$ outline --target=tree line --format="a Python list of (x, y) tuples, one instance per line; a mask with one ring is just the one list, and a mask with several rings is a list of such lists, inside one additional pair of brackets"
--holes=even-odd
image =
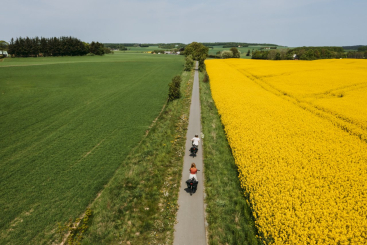
[(165, 49), (172, 49), (176, 48), (177, 49), (184, 48), (186, 45), (182, 43), (143, 43), (145, 44), (139, 43), (104, 43), (104, 46), (113, 49), (124, 50), (128, 50), (128, 47), (145, 47), (158, 46), (158, 48)]
[(351, 58), (362, 59), (364, 58), (367, 59), (367, 50), (365, 51), (351, 51), (347, 52), (347, 58)]
[(252, 43), (234, 42), (208, 42), (206, 43), (202, 43), (203, 45), (208, 47), (217, 46), (223, 46), (223, 48), (228, 48), (242, 46), (240, 47), (256, 46), (260, 46), (258, 45), (265, 46), (279, 46), (275, 44), (259, 43)]
[(186, 45), (182, 43), (160, 43), (162, 44), (158, 44), (158, 47), (162, 49), (178, 49), (185, 48)]
[(365, 45), (355, 45), (353, 46), (343, 46), (344, 51), (345, 50), (356, 51), (365, 51), (367, 50), (367, 46)]
[(28, 37), (24, 38), (20, 37), (15, 39), (12, 38), (8, 46), (8, 53), (14, 57), (27, 57), (50, 56), (80, 56), (89, 54), (94, 55), (103, 55), (105, 51), (103, 44), (98, 42), (87, 43), (73, 37), (62, 37), (58, 38), (56, 37), (48, 38), (40, 37), (30, 38)]
[[(129, 47), (142, 47), (157, 46), (162, 49), (175, 49), (173, 48), (181, 49), (186, 47), (187, 45), (183, 43), (146, 43), (142, 44), (136, 43), (104, 43), (104, 46), (113, 49), (126, 50), (128, 46)], [(257, 46), (259, 45), (264, 46), (272, 47), (276, 47), (279, 46), (275, 44), (261, 43), (254, 43), (232, 42), (207, 42), (205, 43), (201, 43), (205, 46), (209, 48), (213, 48), (215, 46), (223, 46), (223, 48), (228, 48), (242, 46), (240, 47)]]
[(367, 57), (367, 53), (361, 52), (349, 51), (351, 52), (346, 53), (342, 47), (299, 47), (291, 49), (271, 50), (257, 50), (252, 53), (252, 59), (256, 59), (279, 60), (289, 60), (293, 59), (306, 60), (327, 59), (334, 58), (360, 58)]
[(111, 49), (123, 51), (123, 50), (127, 50), (127, 46), (125, 44), (115, 43), (103, 43), (104, 46)]
[(367, 60), (367, 46), (359, 46), (358, 49), (358, 51), (350, 51), (347, 53), (347, 57), (350, 58), (366, 58)]

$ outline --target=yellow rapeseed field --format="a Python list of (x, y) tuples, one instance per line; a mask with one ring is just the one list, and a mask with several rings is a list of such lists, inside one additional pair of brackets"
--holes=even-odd
[(245, 195), (250, 202), (261, 239), (267, 244), (367, 244), (367, 95), (367, 60), (274, 61), (232, 59), (225, 60), (209, 60), (205, 61), (210, 80), (212, 95), (220, 115), (239, 170), (239, 176)]

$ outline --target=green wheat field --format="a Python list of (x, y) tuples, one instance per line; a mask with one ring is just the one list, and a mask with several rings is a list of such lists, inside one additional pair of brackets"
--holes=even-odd
[(0, 229), (0, 240), (5, 243), (18, 244), (25, 244), (30, 242), (45, 243), (54, 235), (58, 223), (64, 223), (71, 218), (78, 217), (95, 198), (111, 178), (126, 157), (129, 151), (140, 142), (154, 119), (158, 116), (167, 99), (168, 85), (173, 76), (181, 74), (184, 61), (183, 56), (167, 55), (135, 54), (116, 52), (112, 55), (75, 57), (20, 58), (7, 59), (0, 63), (0, 203), (1, 210)]

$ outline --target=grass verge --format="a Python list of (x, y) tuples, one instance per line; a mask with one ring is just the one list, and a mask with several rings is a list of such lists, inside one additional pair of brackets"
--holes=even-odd
[(210, 83), (203, 82), (204, 74), (200, 72), (200, 94), (202, 119), (202, 127), (204, 135), (204, 157), (205, 175), (206, 207), (208, 227), (208, 244), (212, 245), (223, 244), (261, 244), (256, 236), (257, 234), (253, 217), (249, 206), (246, 200), (238, 178), (237, 166), (231, 152), (231, 149), (227, 141), (224, 129), (214, 102), (211, 95)]
[(81, 244), (173, 244), (173, 233), (176, 213), (178, 209), (177, 201), (183, 162), (185, 139), (187, 127), (193, 79), (193, 73), (185, 72), (182, 75), (181, 98), (169, 103), (155, 122), (145, 138), (129, 155), (107, 185), (100, 196), (91, 206), (93, 213), (90, 226), (85, 235)]

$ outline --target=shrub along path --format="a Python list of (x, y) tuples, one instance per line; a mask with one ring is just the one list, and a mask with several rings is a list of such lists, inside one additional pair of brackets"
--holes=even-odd
[[(203, 168), (202, 145), (199, 146), (199, 150), (195, 158), (191, 157), (189, 150), (191, 146), (191, 140), (195, 134), (200, 134), (201, 130), (201, 113), (199, 91), (199, 74), (197, 70), (198, 65), (196, 62), (196, 68), (193, 87), (189, 121), (186, 139), (186, 150), (184, 158), (184, 163), (182, 173), (181, 184), (178, 201), (179, 207), (177, 214), (177, 223), (175, 226), (174, 241), (174, 245), (197, 244), (206, 245), (206, 235), (204, 209), (204, 190), (203, 185), (204, 181)], [(189, 178), (189, 170), (191, 163), (195, 163), (198, 169), (202, 170), (197, 173), (199, 183), (197, 191), (191, 196), (186, 190), (186, 185), (185, 181)]]

